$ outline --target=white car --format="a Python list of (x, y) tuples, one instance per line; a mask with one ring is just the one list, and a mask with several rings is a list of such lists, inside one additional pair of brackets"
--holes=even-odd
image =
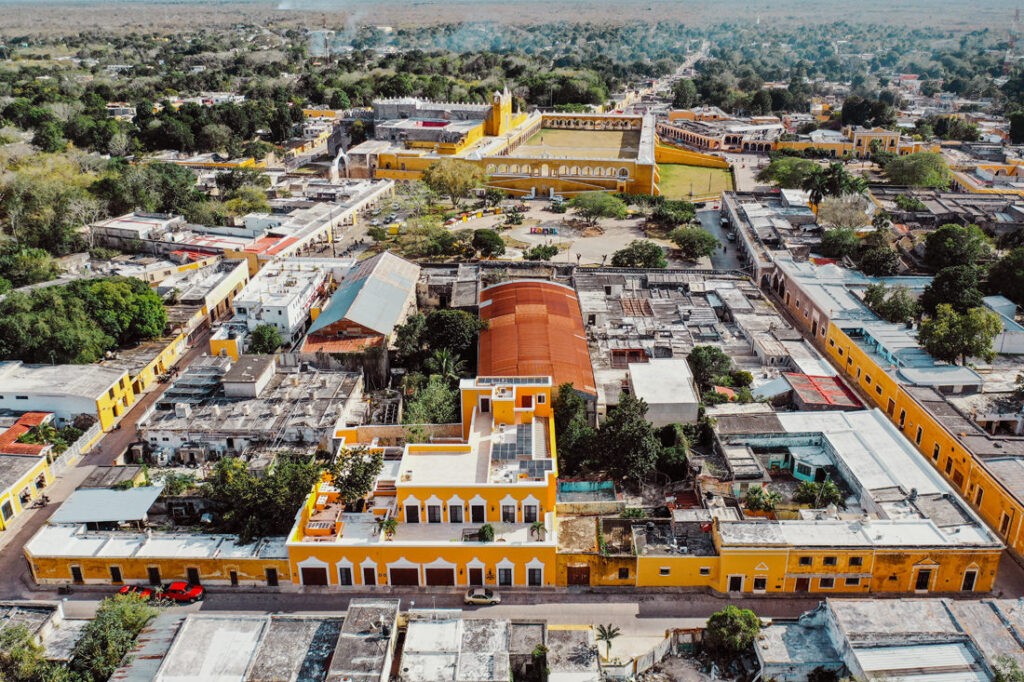
[(492, 590), (484, 588), (473, 588), (468, 590), (464, 598), (464, 603), (472, 605), (494, 605), (501, 603), (501, 598), (499, 594)]

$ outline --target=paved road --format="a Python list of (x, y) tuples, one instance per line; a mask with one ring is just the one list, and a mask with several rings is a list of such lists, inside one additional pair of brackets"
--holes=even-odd
[[(29, 509), (15, 519), (8, 530), (0, 534), (0, 598), (35, 598), (54, 599), (55, 592), (34, 593), (27, 587), (31, 579), (28, 565), (23, 553), (23, 547), (34, 534), (42, 527), (61, 504), (87, 477), (98, 465), (111, 465), (136, 439), (136, 428), (139, 419), (167, 388), (169, 383), (159, 384), (135, 403), (120, 421), (122, 428), (107, 433), (93, 449), (76, 466), (65, 471), (47, 491), (51, 501), (47, 507)], [(185, 367), (197, 357), (208, 351), (209, 330), (197, 337), (193, 347), (182, 356), (178, 363), (179, 367)]]
[(734, 270), (742, 267), (738, 259), (738, 254), (734, 243), (727, 240), (727, 231), (722, 228), (720, 210), (710, 209), (698, 210), (697, 216), (703, 228), (717, 238), (725, 250), (720, 247), (710, 257), (712, 268), (723, 270)]

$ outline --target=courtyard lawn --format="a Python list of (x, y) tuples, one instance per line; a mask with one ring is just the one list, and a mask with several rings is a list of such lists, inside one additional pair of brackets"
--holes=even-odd
[(603, 131), (569, 130), (542, 128), (509, 156), (514, 157), (532, 157), (548, 155), (552, 158), (604, 159), (633, 159), (637, 157), (640, 135), (639, 131)]
[(659, 185), (663, 196), (669, 199), (709, 199), (720, 196), (723, 191), (728, 191), (733, 189), (732, 177), (728, 169), (721, 169), (673, 164), (658, 164), (661, 181)]

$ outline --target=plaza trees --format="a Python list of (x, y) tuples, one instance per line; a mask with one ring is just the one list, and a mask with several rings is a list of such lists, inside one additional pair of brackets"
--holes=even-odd
[(680, 250), (680, 255), (684, 260), (693, 261), (709, 256), (717, 249), (720, 243), (715, 237), (700, 227), (679, 227), (670, 234), (670, 238)]
[(821, 166), (813, 160), (790, 156), (781, 156), (773, 160), (758, 173), (756, 178), (758, 182), (772, 184), (785, 189), (798, 189), (802, 188), (807, 178), (819, 171)]
[(480, 186), (485, 178), (484, 172), (477, 164), (464, 160), (449, 158), (438, 160), (423, 172), (423, 182), (434, 192), (449, 199), (454, 208), (458, 209), (462, 201), (469, 195), (470, 191)]
[(647, 240), (634, 240), (630, 244), (614, 253), (611, 260), (612, 266), (617, 267), (642, 268), (666, 268), (668, 263), (663, 248), (654, 242)]
[(569, 203), (578, 215), (591, 225), (596, 225), (600, 218), (610, 218), (621, 219), (627, 216), (627, 206), (622, 200), (611, 194), (603, 192), (586, 192), (577, 195)]

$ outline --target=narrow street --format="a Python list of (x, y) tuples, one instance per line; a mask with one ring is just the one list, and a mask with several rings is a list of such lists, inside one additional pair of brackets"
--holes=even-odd
[[(28, 565), (23, 553), (23, 546), (48, 520), (73, 491), (80, 485), (97, 466), (111, 465), (136, 439), (138, 421), (150, 406), (160, 397), (170, 384), (159, 383), (132, 406), (120, 421), (121, 428), (107, 433), (77, 465), (66, 470), (46, 491), (51, 503), (44, 507), (31, 507), (14, 519), (7, 530), (0, 533), (0, 598), (54, 599), (55, 590), (40, 595), (30, 589), (31, 578)], [(185, 367), (197, 357), (208, 351), (210, 330), (196, 337), (193, 347), (184, 354), (176, 366)]]
[(697, 210), (697, 217), (704, 230), (716, 237), (721, 245), (710, 257), (712, 267), (719, 270), (739, 270), (742, 266), (738, 259), (735, 244), (727, 239), (728, 232), (721, 226), (721, 214), (719, 210), (713, 209)]

